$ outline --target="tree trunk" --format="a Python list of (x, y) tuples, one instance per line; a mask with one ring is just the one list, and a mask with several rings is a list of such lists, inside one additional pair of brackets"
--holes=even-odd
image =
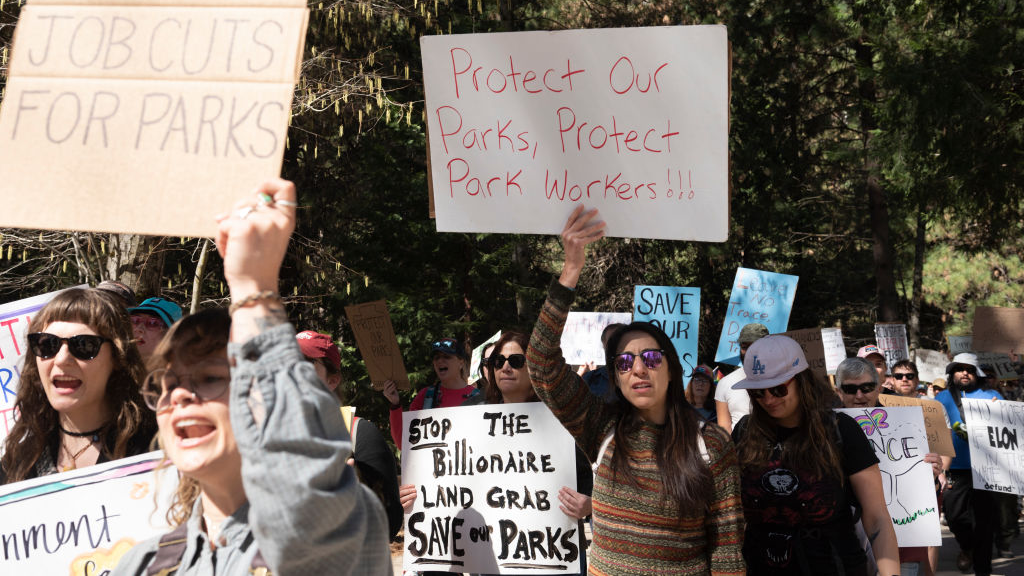
[(912, 349), (920, 348), (920, 316), (923, 299), (923, 267), (926, 248), (926, 224), (924, 216), (925, 206), (923, 200), (919, 202), (916, 223), (916, 233), (914, 251), (914, 261), (912, 287), (912, 295), (908, 320), (909, 344)]
[(862, 75), (858, 85), (864, 164), (865, 188), (868, 200), (873, 240), (873, 254), (878, 300), (878, 320), (884, 322), (899, 321), (898, 295), (896, 289), (888, 216), (885, 194), (878, 176), (878, 163), (871, 148), (871, 134), (877, 127), (872, 108), (876, 100), (876, 87), (872, 74), (874, 53), (873, 48), (862, 40), (857, 45), (855, 51), (857, 63)]
[(139, 294), (140, 299), (160, 294), (163, 273), (164, 253), (161, 249), (164, 241), (164, 237), (124, 234), (110, 234), (109, 251), (105, 269), (106, 279), (117, 280), (132, 288)]

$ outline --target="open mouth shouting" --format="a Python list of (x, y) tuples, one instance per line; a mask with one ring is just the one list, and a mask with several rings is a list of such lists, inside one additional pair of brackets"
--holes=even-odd
[(174, 421), (172, 425), (177, 446), (181, 448), (190, 448), (204, 443), (212, 439), (216, 430), (216, 426), (208, 420), (192, 417), (182, 417)]
[(82, 385), (82, 381), (81, 379), (65, 375), (56, 375), (51, 378), (54, 391), (60, 395), (67, 395), (74, 394)]

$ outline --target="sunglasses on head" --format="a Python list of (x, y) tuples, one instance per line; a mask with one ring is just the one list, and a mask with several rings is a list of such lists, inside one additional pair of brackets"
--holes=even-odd
[(782, 398), (788, 395), (789, 389), (789, 382), (784, 383), (767, 389), (748, 389), (747, 391), (750, 398), (757, 400), (765, 397), (766, 393), (768, 393), (777, 398)]
[(896, 380), (905, 380), (903, 379), (910, 380), (918, 378), (918, 374), (913, 372), (907, 373), (894, 373), (892, 377)]
[(526, 359), (525, 354), (512, 354), (507, 357), (503, 355), (497, 354), (489, 357), (491, 364), (495, 370), (500, 370), (507, 360), (512, 369), (520, 369), (525, 365)]
[(655, 369), (661, 366), (664, 359), (664, 352), (660, 349), (646, 349), (637, 354), (626, 352), (621, 353), (615, 356), (614, 361), (615, 369), (620, 373), (626, 373), (632, 370), (637, 357), (641, 358), (643, 365), (649, 369)]
[(456, 350), (456, 345), (454, 341), (450, 339), (443, 339), (434, 342), (432, 346), (435, 349), (440, 349), (446, 351), (450, 351), (451, 354), (456, 355), (458, 354)]
[(855, 384), (844, 384), (840, 386), (840, 388), (844, 394), (851, 395), (856, 395), (859, 390), (862, 394), (867, 394), (875, 390), (877, 384), (873, 382), (865, 382), (867, 383)]
[(78, 335), (67, 338), (62, 338), (52, 334), (43, 332), (29, 333), (27, 337), (29, 345), (36, 356), (43, 359), (47, 359), (55, 357), (66, 342), (69, 352), (76, 358), (82, 360), (90, 360), (95, 358), (99, 353), (104, 342), (110, 341), (110, 339), (96, 335)]

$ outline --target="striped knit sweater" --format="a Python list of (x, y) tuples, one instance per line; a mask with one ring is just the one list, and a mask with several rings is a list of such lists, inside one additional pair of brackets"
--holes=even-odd
[(737, 456), (731, 441), (722, 429), (714, 425), (707, 426), (704, 435), (715, 485), (713, 499), (707, 511), (698, 510), (680, 519), (676, 503), (665, 496), (653, 449), (664, 427), (646, 422), (629, 437), (633, 449), (629, 461), (639, 487), (613, 481), (610, 465), (615, 445), (613, 440), (601, 455), (596, 454), (614, 424), (613, 408), (591, 394), (581, 378), (566, 365), (560, 347), (560, 337), (575, 292), (553, 281), (533, 333), (527, 353), (528, 367), (538, 395), (560, 420), (591, 460), (600, 462), (594, 481), (593, 500), (593, 543), (589, 557), (589, 573), (622, 575), (643, 574), (744, 574), (744, 563), (741, 555), (743, 523)]

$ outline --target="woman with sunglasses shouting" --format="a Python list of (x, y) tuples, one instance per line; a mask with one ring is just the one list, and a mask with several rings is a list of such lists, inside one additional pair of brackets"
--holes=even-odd
[(556, 415), (596, 467), (593, 491), (593, 541), (589, 559), (590, 574), (741, 574), (745, 571), (741, 555), (742, 522), (736, 452), (728, 436), (717, 425), (701, 422), (684, 397), (683, 370), (673, 345), (663, 331), (651, 324), (638, 321), (615, 331), (607, 342), (605, 353), (616, 399), (609, 404), (592, 394), (579, 376), (566, 365), (559, 343), (585, 260), (585, 247), (605, 236), (596, 209), (584, 213), (582, 205), (571, 214), (561, 235), (565, 254), (561, 275), (551, 285), (527, 349), (527, 363), (536, 393)]
[(752, 400), (752, 412), (739, 421), (733, 432), (742, 470), (742, 498), (747, 523), (744, 550), (749, 575), (828, 575), (867, 576), (867, 558), (854, 529), (857, 521), (854, 509), (859, 509), (864, 529), (873, 549), (880, 575), (899, 574), (897, 540), (883, 494), (883, 487), (877, 459), (864, 433), (849, 415), (832, 412), (835, 396), (829, 386), (813, 377), (799, 343), (783, 335), (771, 335), (754, 342), (746, 353), (743, 368), (747, 377), (734, 385), (734, 389), (746, 389)]
[(133, 343), (131, 323), (122, 304), (111, 294), (100, 290), (75, 288), (63, 291), (41, 309), (32, 319), (27, 332), (28, 348), (15, 402), (19, 415), (6, 439), (3, 457), (0, 461), (0, 484), (33, 478), (139, 454), (146, 452), (156, 429), (153, 413), (144, 404), (138, 388), (146, 372), (139, 351)]
[(346, 464), (352, 448), (336, 399), (301, 352), (277, 291), (278, 274), (295, 222), (295, 188), (290, 182), (275, 180), (263, 184), (251, 200), (239, 204), (234, 215), (218, 219), (217, 243), (232, 301), (229, 310), (204, 310), (175, 324), (155, 352), (154, 360), (160, 367), (147, 378), (143, 394), (156, 411), (161, 446), (182, 477), (167, 520), (177, 527), (163, 536), (138, 544), (121, 558), (113, 575), (173, 574), (177, 576), (239, 574), (311, 575), (320, 574), (392, 574), (384, 512), (378, 499), (358, 482), (354, 468)]

